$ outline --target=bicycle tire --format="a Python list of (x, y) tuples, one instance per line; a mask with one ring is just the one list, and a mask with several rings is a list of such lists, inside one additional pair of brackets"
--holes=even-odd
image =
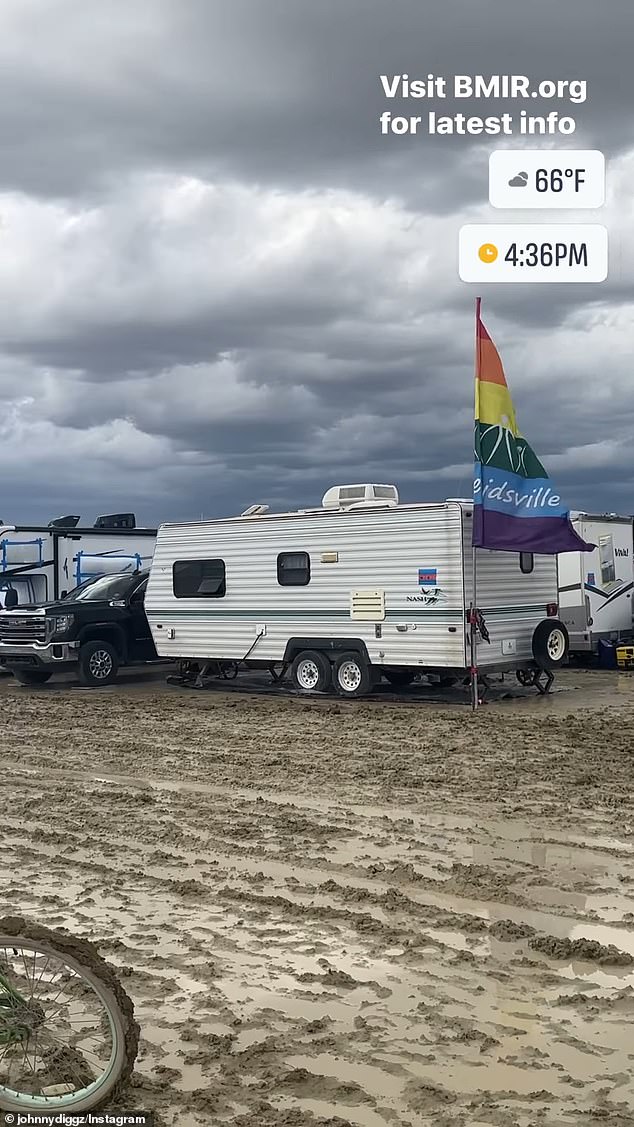
[(97, 1109), (107, 1100), (112, 1100), (131, 1075), (137, 1058), (140, 1027), (135, 1019), (133, 1003), (121, 985), (113, 968), (102, 958), (94, 944), (89, 940), (46, 928), (18, 916), (0, 917), (0, 948), (23, 945), (44, 955), (54, 954), (90, 984), (107, 1010), (117, 1032), (116, 1056), (103, 1083), (97, 1090), (85, 1095), (69, 1094), (53, 1099), (49, 1096), (29, 1096), (27, 1101), (0, 1083), (0, 1108), (4, 1111), (47, 1111), (52, 1113), (65, 1111), (82, 1112)]

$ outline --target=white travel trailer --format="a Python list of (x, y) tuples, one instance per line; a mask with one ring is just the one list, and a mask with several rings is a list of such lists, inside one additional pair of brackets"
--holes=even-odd
[[(161, 525), (144, 604), (158, 654), (205, 673), (222, 674), (232, 667), (289, 669), (295, 687), (304, 691), (326, 691), (332, 686), (344, 697), (368, 693), (383, 675), (394, 684), (404, 685), (420, 672), (452, 678), (467, 674), (470, 666), (468, 613), (472, 595), (471, 502), (454, 501), (432, 504), (400, 504), (395, 486), (339, 486), (327, 492), (319, 509), (273, 514), (263, 506), (254, 506), (239, 517), (186, 524)], [(562, 665), (567, 655), (567, 632), (557, 618), (557, 557), (477, 550), (477, 604), (483, 619), (476, 654), (481, 672), (518, 671), (524, 681)]]
[(137, 528), (134, 514), (126, 513), (100, 517), (92, 527), (81, 526), (78, 516), (62, 517), (46, 526), (9, 524), (0, 521), (0, 608), (4, 606), (7, 590), (16, 591), (18, 606), (55, 600), (87, 579), (112, 572), (135, 571), (148, 566), (153, 554), (157, 529)]
[(596, 515), (575, 512), (572, 516), (573, 527), (585, 541), (596, 545), (593, 552), (564, 553), (558, 557), (559, 600), (562, 620), (569, 631), (571, 653), (588, 654), (597, 650), (601, 639), (613, 641), (631, 637), (633, 632), (634, 550), (633, 517), (612, 514)]

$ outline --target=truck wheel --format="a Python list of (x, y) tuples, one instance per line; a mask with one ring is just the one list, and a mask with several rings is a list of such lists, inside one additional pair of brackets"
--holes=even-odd
[(532, 642), (533, 657), (538, 667), (544, 670), (553, 670), (562, 666), (568, 654), (569, 646), (569, 637), (565, 625), (559, 620), (553, 619), (540, 622), (534, 632)]
[(46, 683), (52, 677), (52, 672), (47, 672), (43, 670), (31, 670), (21, 669), (14, 671), (14, 676), (17, 681), (24, 685), (38, 685)]
[(119, 660), (117, 652), (110, 643), (103, 641), (89, 641), (82, 646), (79, 653), (79, 674), (81, 683), (86, 686), (95, 687), (107, 685), (113, 682), (116, 678), (119, 666)]
[(359, 654), (352, 652), (347, 652), (340, 655), (334, 664), (334, 685), (339, 695), (345, 697), (356, 697), (369, 694), (375, 686), (374, 672)]
[(295, 687), (303, 692), (326, 692), (332, 683), (332, 670), (328, 658), (320, 652), (307, 650), (297, 655), (292, 664), (291, 671), (291, 678)]

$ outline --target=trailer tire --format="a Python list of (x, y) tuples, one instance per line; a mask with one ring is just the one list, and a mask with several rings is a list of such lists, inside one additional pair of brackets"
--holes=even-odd
[(295, 688), (304, 693), (325, 692), (332, 686), (332, 670), (330, 662), (324, 654), (318, 651), (306, 650), (299, 653), (292, 663), (290, 675)]
[(21, 684), (27, 686), (35, 686), (47, 683), (52, 676), (52, 672), (48, 672), (44, 670), (37, 670), (17, 669), (13, 671), (14, 678)]
[(334, 665), (333, 681), (337, 692), (341, 697), (357, 697), (367, 695), (372, 692), (376, 684), (375, 672), (369, 664), (364, 661), (360, 654), (350, 651), (342, 654), (338, 657)]
[(556, 619), (540, 621), (534, 632), (532, 640), (532, 653), (536, 664), (540, 669), (553, 671), (561, 667), (569, 653), (569, 638), (567, 629), (561, 621)]
[(119, 667), (119, 657), (114, 646), (109, 642), (97, 640), (91, 640), (82, 645), (79, 652), (79, 677), (82, 684), (88, 687), (100, 687), (111, 684), (116, 679)]

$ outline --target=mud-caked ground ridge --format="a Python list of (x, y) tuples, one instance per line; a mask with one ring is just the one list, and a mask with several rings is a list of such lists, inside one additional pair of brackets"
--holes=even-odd
[(32, 691), (1, 680), (2, 910), (91, 938), (120, 975), (142, 1029), (134, 1080), (109, 1110), (145, 1109), (168, 1127), (302, 1127), (317, 1124), (366, 1127), (627, 1127), (634, 1118), (634, 675), (587, 672), (562, 675), (554, 695), (486, 704), (474, 717), (466, 707), (253, 697), (130, 683), (91, 693), (64, 686)]

